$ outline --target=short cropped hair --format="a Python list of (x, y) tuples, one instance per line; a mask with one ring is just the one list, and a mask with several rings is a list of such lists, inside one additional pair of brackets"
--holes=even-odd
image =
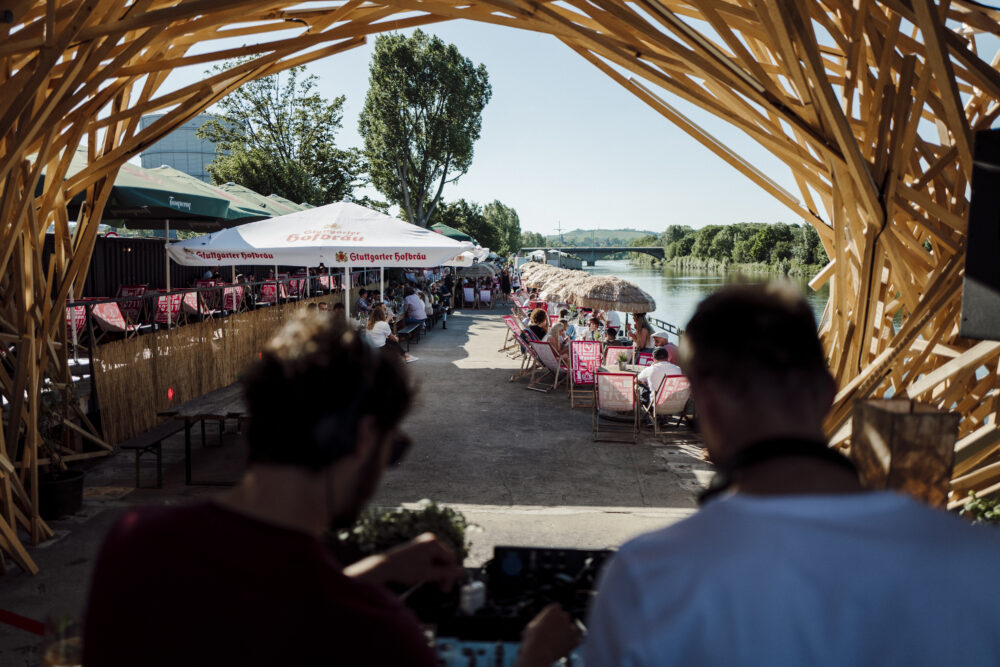
[(307, 311), (285, 325), (265, 347), (259, 360), (244, 375), (242, 380), (249, 413), (248, 440), (250, 462), (292, 465), (320, 471), (356, 448), (358, 423), (366, 415), (372, 416), (378, 429), (385, 433), (396, 427), (411, 405), (413, 391), (401, 358), (368, 344), (362, 332), (343, 320), (320, 311)]
[(653, 351), (653, 356), (654, 360), (659, 361), (665, 361), (669, 360), (669, 353), (667, 349), (663, 347), (656, 347)]
[(763, 285), (743, 285), (724, 288), (703, 300), (688, 324), (683, 337), (681, 349), (681, 365), (691, 379), (711, 377), (731, 385), (735, 390), (743, 390), (763, 382), (775, 382), (793, 376), (828, 373), (824, 352), (818, 338), (814, 315), (805, 298), (792, 287), (778, 283)]

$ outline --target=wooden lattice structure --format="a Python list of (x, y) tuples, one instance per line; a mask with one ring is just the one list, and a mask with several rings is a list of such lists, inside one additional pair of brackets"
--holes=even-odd
[[(1000, 478), (997, 420), (1000, 343), (968, 341), (957, 336), (974, 130), (988, 127), (1000, 113), (1000, 78), (995, 59), (978, 55), (976, 33), (999, 34), (997, 12), (967, 0), (639, 0), (627, 3), (614, 0), (427, 0), (295, 2), (273, 0), (10, 0), (0, 12), (0, 256), (0, 392), (6, 400), (0, 437), (0, 549), (29, 570), (35, 569), (18, 533), (38, 542), (49, 532), (35, 511), (41, 393), (47, 385), (58, 391), (67, 383), (64, 303), (85, 275), (103, 206), (120, 165), (248, 80), (358, 46), (369, 34), (463, 18), (552, 34), (816, 227), (832, 260), (812, 284), (831, 284), (822, 337), (841, 390), (827, 426), (836, 443), (846, 440), (852, 401), (891, 393), (914, 397), (963, 414), (954, 486), (959, 490), (996, 488)], [(800, 192), (791, 194), (667, 103), (672, 96), (681, 98), (742, 130), (789, 167)], [(209, 63), (238, 55), (252, 60), (178, 90), (160, 90), (173, 68)], [(71, 157), (82, 141), (88, 146), (90, 169), (64, 180)], [(65, 204), (81, 192), (87, 199), (71, 235)], [(47, 267), (41, 263), (42, 235), (54, 224), (56, 251)], [(140, 131), (140, 115), (167, 110), (161, 119)], [(211, 47), (224, 38), (241, 38), (247, 47)], [(34, 196), (42, 169), (47, 175), (41, 196)]]

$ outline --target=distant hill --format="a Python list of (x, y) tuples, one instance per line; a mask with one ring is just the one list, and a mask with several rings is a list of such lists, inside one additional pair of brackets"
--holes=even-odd
[[(629, 245), (633, 240), (650, 235), (656, 235), (656, 233), (649, 231), (626, 229), (613, 230), (609, 229), (597, 229), (595, 230), (575, 230), (563, 233), (562, 237), (567, 246), (614, 245)], [(550, 235), (546, 237), (547, 243), (557, 243), (560, 235)]]

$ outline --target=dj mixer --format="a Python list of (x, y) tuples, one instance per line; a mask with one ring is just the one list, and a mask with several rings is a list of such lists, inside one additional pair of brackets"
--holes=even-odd
[[(410, 597), (407, 601), (424, 623), (434, 627), (439, 664), (444, 667), (507, 667), (515, 664), (521, 634), (528, 623), (547, 605), (558, 602), (579, 624), (584, 622), (594, 594), (601, 568), (613, 551), (497, 546), (492, 559), (482, 568), (471, 572), (472, 581), (447, 600), (428, 601)], [(561, 664), (580, 665), (579, 657), (575, 653)]]

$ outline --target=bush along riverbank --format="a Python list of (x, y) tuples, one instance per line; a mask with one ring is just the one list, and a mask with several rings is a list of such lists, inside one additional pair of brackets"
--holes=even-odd
[(810, 277), (815, 275), (829, 260), (816, 231), (809, 224), (763, 223), (737, 223), (729, 225), (711, 225), (696, 230), (688, 226), (671, 225), (659, 236), (647, 236), (631, 243), (637, 246), (661, 245), (664, 249), (665, 259), (660, 260), (644, 255), (633, 255), (633, 262), (646, 266), (663, 266), (677, 269), (722, 272), (766, 273)]

